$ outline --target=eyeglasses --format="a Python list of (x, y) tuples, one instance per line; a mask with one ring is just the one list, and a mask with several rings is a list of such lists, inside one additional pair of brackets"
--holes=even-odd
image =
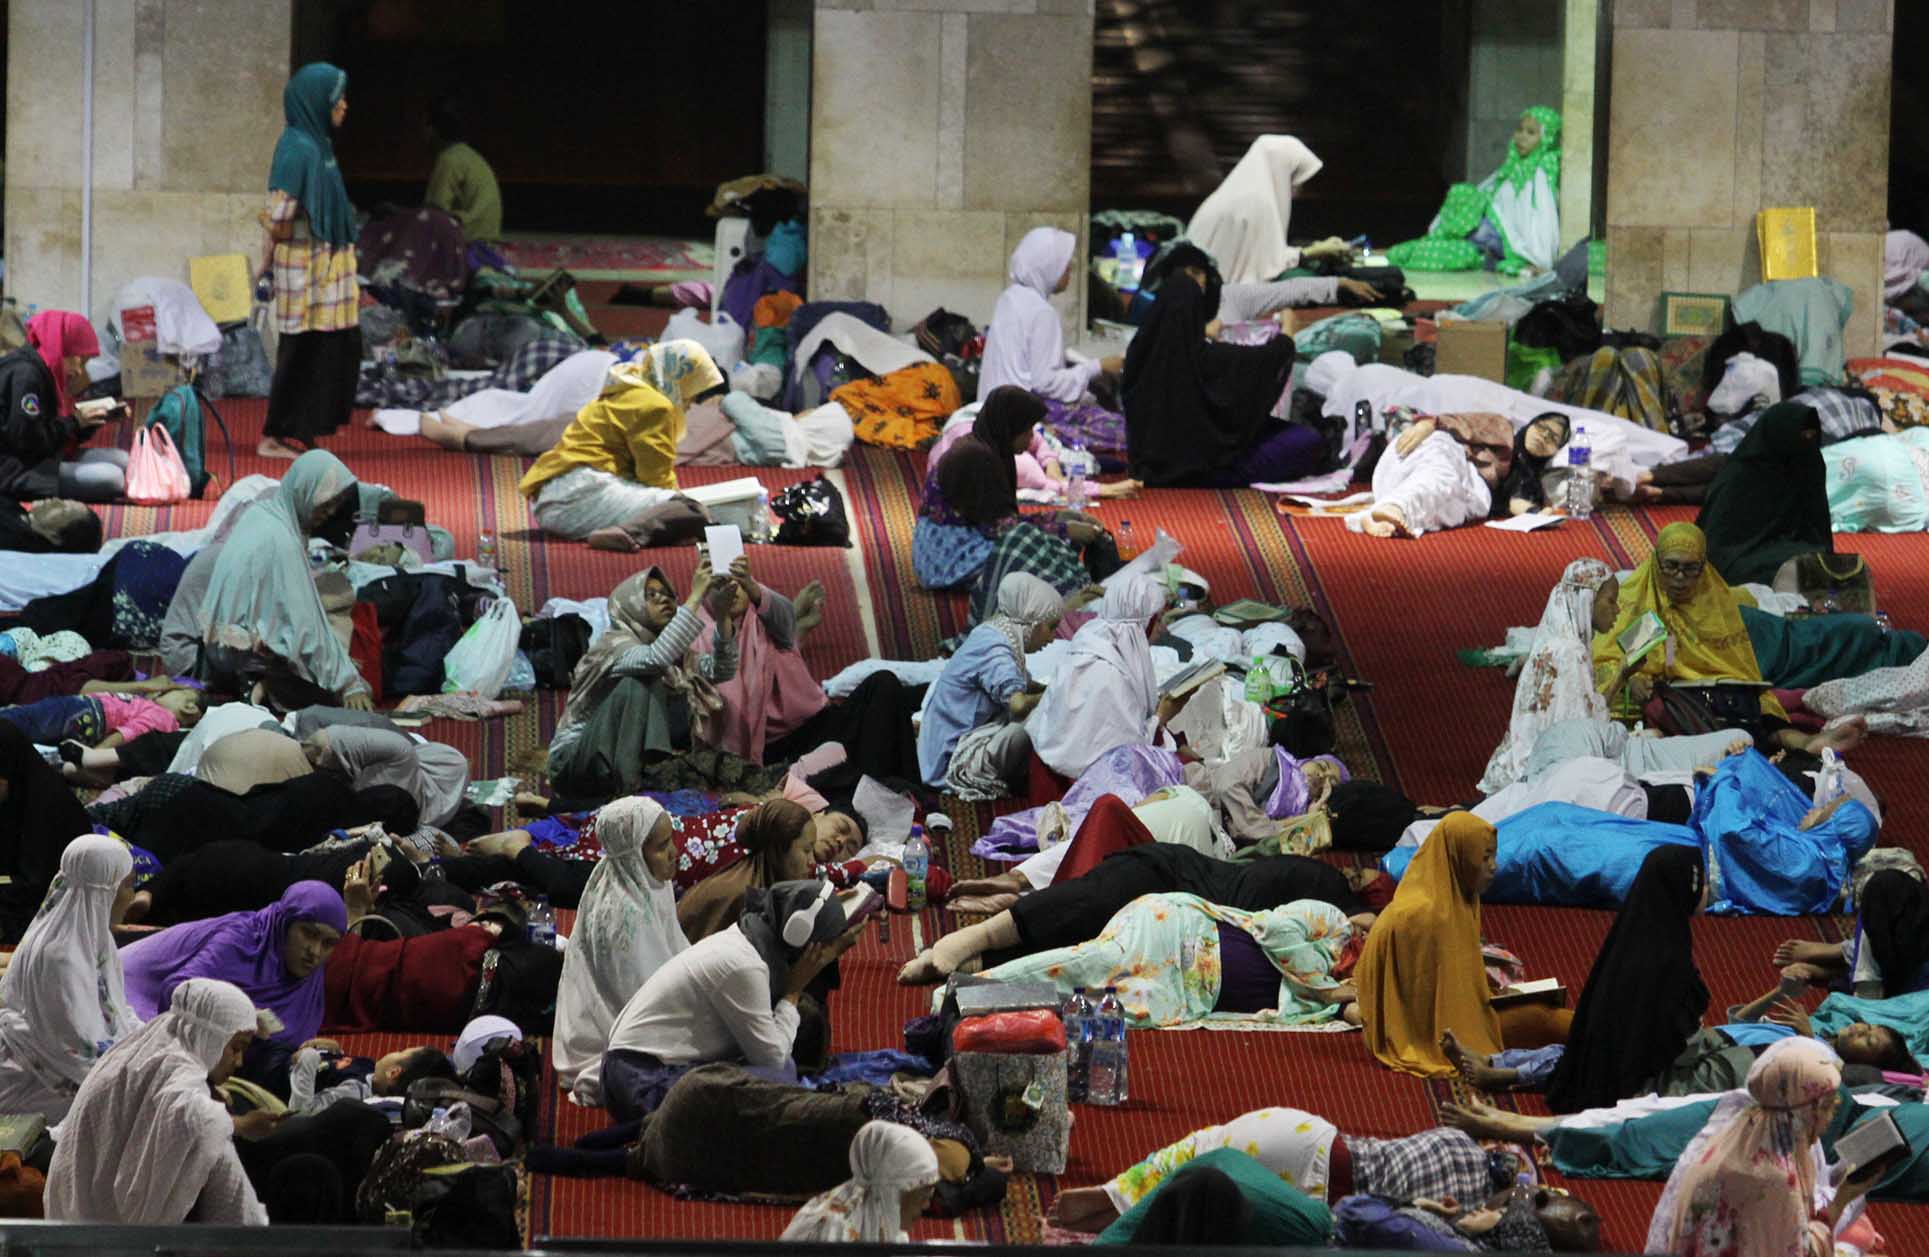
[(1662, 560), (1657, 566), (1666, 575), (1688, 578), (1697, 577), (1704, 571), (1705, 561), (1682, 561)]

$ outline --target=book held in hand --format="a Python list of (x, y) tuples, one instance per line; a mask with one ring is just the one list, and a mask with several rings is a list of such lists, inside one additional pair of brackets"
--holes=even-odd
[(1160, 698), (1183, 697), (1226, 672), (1226, 666), (1221, 660), (1207, 659), (1195, 663), (1181, 670), (1160, 687)]
[(1655, 649), (1667, 642), (1669, 636), (1667, 628), (1654, 612), (1649, 611), (1636, 618), (1616, 639), (1625, 657), (1627, 666), (1631, 669)]

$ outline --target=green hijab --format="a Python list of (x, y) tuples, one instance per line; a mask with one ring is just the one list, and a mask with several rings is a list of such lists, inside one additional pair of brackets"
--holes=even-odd
[(283, 99), (286, 126), (278, 142), (272, 163), (268, 188), (285, 192), (300, 204), (315, 239), (334, 245), (352, 244), (357, 236), (354, 208), (347, 195), (332, 145), (331, 111), (346, 93), (346, 73), (330, 63), (314, 62), (296, 71), (285, 87)]
[(1523, 111), (1523, 116), (1535, 117), (1542, 129), (1542, 139), (1532, 153), (1524, 157), (1520, 155), (1510, 139), (1505, 158), (1495, 175), (1496, 183), (1503, 183), (1522, 191), (1532, 180), (1536, 170), (1545, 170), (1551, 188), (1558, 190), (1560, 182), (1560, 150), (1561, 118), (1556, 110), (1543, 106), (1534, 106)]

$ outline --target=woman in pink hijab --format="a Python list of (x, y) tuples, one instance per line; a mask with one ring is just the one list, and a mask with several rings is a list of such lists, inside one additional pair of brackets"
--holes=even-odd
[(63, 498), (99, 502), (116, 500), (125, 492), (126, 452), (100, 448), (81, 452), (75, 448), (96, 432), (107, 417), (75, 418), (74, 397), (88, 386), (86, 360), (99, 355), (100, 346), (93, 328), (83, 316), (62, 310), (38, 313), (27, 325), (28, 344), (0, 358), (0, 403), (6, 407), (0, 421), (0, 492), (21, 499)]

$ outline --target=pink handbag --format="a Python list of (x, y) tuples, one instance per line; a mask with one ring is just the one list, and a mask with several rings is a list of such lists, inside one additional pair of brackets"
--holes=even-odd
[(185, 501), (191, 496), (190, 480), (182, 457), (165, 427), (155, 424), (137, 429), (126, 475), (126, 497), (137, 504), (154, 505)]

